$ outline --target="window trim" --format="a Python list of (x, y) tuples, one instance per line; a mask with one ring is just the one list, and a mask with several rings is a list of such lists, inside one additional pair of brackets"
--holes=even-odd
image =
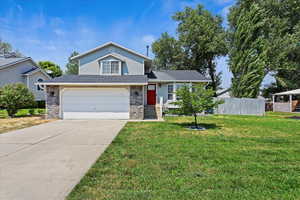
[[(107, 76), (112, 75), (121, 75), (121, 69), (122, 71), (121, 67), (122, 65), (121, 61), (117, 60), (109, 59), (111, 60), (104, 60), (100, 61), (100, 75), (109, 75)], [(109, 67), (110, 65), (110, 73), (103, 73), (103, 64), (104, 62), (108, 62), (110, 63)], [(118, 73), (111, 73), (112, 71), (112, 62), (118, 62)]]
[[(167, 100), (169, 101), (173, 101), (174, 99), (174, 94), (175, 96), (174, 89), (174, 83), (170, 84), (168, 84), (167, 87)], [(172, 86), (172, 92), (169, 92), (169, 86)], [(172, 99), (169, 99), (169, 95), (172, 95)]]
[[(190, 87), (190, 91), (192, 91), (192, 83), (190, 82), (188, 83), (175, 82), (167, 84), (167, 100), (170, 101), (174, 101), (178, 100), (176, 96), (177, 87), (178, 89), (181, 88), (176, 86), (181, 85), (179, 86), (188, 85)], [(169, 86), (172, 86), (173, 90), (174, 91), (170, 93), (169, 90)], [(171, 95), (172, 93), (172, 99), (169, 99), (169, 95)]]
[[(39, 84), (38, 84), (36, 89), (38, 90), (36, 91), (44, 91), (44, 88)], [(37, 80), (37, 82), (42, 82), (44, 81), (44, 79), (39, 77)], [(40, 80), (41, 80), (42, 81), (40, 81)]]

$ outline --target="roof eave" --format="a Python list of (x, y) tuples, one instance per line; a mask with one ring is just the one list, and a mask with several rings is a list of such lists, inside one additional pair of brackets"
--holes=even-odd
[(0, 66), (0, 69), (4, 69), (13, 65), (24, 62), (30, 60), (36, 65), (37, 65), (32, 59), (31, 57), (26, 57), (28, 58), (24, 58), (24, 59), (9, 63), (8, 63), (4, 65)]
[(148, 83), (144, 82), (146, 83), (73, 83), (69, 82), (71, 83), (57, 82), (48, 82), (50, 83), (42, 82), (37, 82), (39, 83), (35, 83), (35, 85), (50, 85), (67, 86), (118, 86), (135, 85), (147, 85)]
[(199, 82), (197, 83), (206, 82), (213, 82), (210, 80), (153, 80), (150, 79), (147, 81), (152, 82)]
[(112, 45), (118, 47), (127, 51), (143, 58), (147, 60), (151, 61), (152, 59), (137, 52), (135, 52), (135, 51), (122, 46), (113, 42), (108, 42), (104, 44), (90, 50), (83, 53), (70, 58), (70, 60), (75, 60), (80, 58), (84, 56), (94, 52), (105, 47), (105, 46)]

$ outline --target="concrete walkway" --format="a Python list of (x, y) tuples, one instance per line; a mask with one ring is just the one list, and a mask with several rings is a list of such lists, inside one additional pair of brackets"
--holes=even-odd
[(62, 121), (57, 121), (7, 133), (0, 135), (0, 200), (57, 200), (64, 199), (72, 189), (80, 180), (91, 166), (112, 141), (119, 131), (125, 125), (126, 121), (114, 120), (66, 120)]

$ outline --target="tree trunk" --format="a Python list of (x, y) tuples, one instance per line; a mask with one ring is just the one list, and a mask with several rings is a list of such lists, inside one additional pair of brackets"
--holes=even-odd
[(212, 88), (215, 92), (214, 96), (216, 97), (216, 92), (217, 88), (216, 77), (215, 78), (216, 74), (215, 75), (216, 71), (215, 67), (213, 63), (213, 58), (210, 58), (208, 62), (208, 69), (209, 75), (212, 81), (211, 84)]
[(194, 118), (195, 122), (194, 120), (195, 126), (197, 129), (198, 127), (197, 118), (197, 114), (195, 112), (194, 114)]

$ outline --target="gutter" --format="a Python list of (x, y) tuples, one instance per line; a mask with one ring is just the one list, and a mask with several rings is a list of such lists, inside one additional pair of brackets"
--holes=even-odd
[(140, 85), (145, 86), (143, 85), (148, 85), (148, 83), (66, 83), (60, 82), (54, 83), (56, 82), (51, 83), (41, 82), (37, 82), (39, 83), (35, 83), (35, 85), (53, 85), (70, 86), (117, 86), (134, 85)]
[(149, 79), (148, 81), (154, 83), (158, 83), (173, 82), (177, 82), (175, 83), (184, 82), (182, 83), (187, 82), (200, 82), (198, 83), (205, 82), (213, 82), (210, 80), (153, 80)]

